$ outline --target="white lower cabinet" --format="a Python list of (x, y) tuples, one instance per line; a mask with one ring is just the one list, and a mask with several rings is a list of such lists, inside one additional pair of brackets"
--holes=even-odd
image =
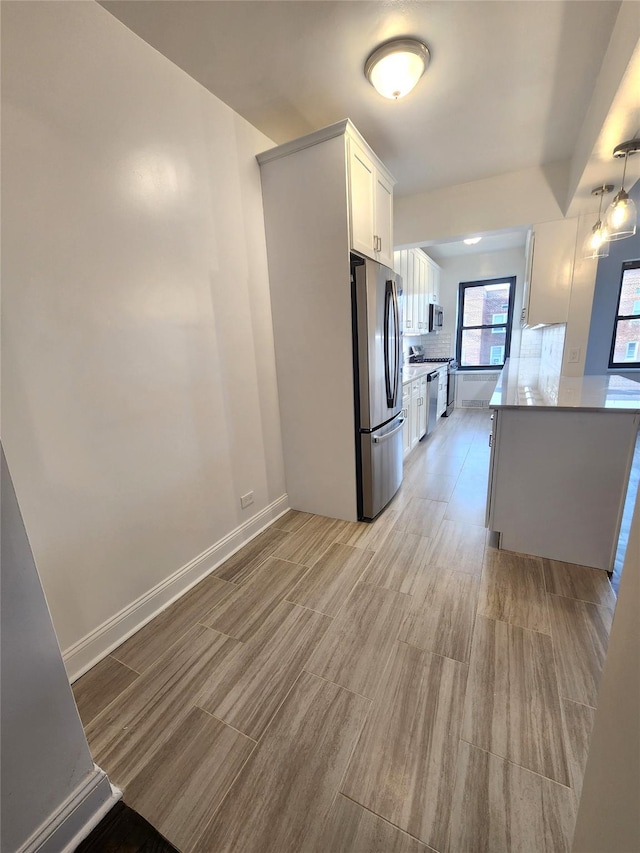
[(411, 382), (403, 383), (403, 390), (402, 413), (405, 419), (403, 425), (403, 456), (406, 457), (411, 449), (411, 436), (410, 419), (411, 397)]
[(427, 379), (426, 375), (403, 383), (403, 397), (402, 412), (405, 418), (403, 426), (403, 455), (406, 457), (426, 433), (428, 413)]
[(417, 379), (412, 382), (411, 392), (410, 415), (411, 449), (414, 448), (420, 439), (420, 380)]
[(523, 407), (495, 409), (492, 425), (492, 445), (488, 488), (486, 526), (500, 534), (500, 548), (596, 569), (613, 570), (623, 508), (640, 420), (640, 415), (618, 411)]

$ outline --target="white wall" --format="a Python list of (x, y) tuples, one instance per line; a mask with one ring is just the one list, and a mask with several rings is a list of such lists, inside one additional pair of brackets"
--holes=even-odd
[(640, 502), (637, 501), (628, 544), (608, 650), (598, 696), (598, 705), (586, 768), (573, 845), (573, 853), (630, 853), (640, 850), (640, 668), (640, 621), (638, 617), (638, 603), (640, 599)]
[(64, 849), (77, 830), (98, 819), (115, 801), (106, 776), (94, 765), (69, 684), (3, 453), (1, 453), (2, 548), (1, 671), (1, 703), (0, 720), (2, 763), (0, 849), (5, 853), (27, 850), (59, 851)]
[(536, 167), (463, 184), (437, 189), (430, 192), (394, 199), (394, 234), (395, 248), (411, 247), (431, 241), (482, 232), (526, 226), (536, 223), (564, 218), (558, 198), (564, 202), (568, 177), (569, 163), (564, 161), (543, 167)]
[[(3, 151), (3, 441), (61, 646), (65, 651), (110, 623), (109, 643), (123, 628), (118, 615), (285, 493), (259, 168), (254, 155), (273, 143), (94, 2), (17, 2), (3, 6), (2, 35), (3, 75), (2, 147)], [(239, 497), (253, 489), (255, 505), (241, 511)], [(128, 611), (128, 631), (138, 617)]]
[(440, 301), (443, 307), (445, 320), (442, 334), (451, 336), (451, 355), (455, 355), (458, 291), (459, 283), (479, 280), (512, 276), (516, 275), (516, 289), (514, 311), (515, 318), (511, 349), (512, 355), (517, 355), (519, 350), (520, 328), (518, 320), (522, 304), (522, 292), (525, 267), (525, 249), (522, 247), (498, 252), (478, 253), (438, 260), (441, 270)]

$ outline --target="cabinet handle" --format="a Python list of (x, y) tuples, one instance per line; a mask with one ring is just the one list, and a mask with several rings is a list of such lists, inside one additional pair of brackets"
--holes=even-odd
[(491, 432), (489, 435), (489, 446), (491, 449), (492, 445), (492, 441), (493, 435)]

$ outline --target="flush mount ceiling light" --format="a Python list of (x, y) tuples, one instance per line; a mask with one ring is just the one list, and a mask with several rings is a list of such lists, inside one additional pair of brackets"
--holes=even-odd
[(609, 240), (617, 240), (632, 236), (636, 233), (637, 213), (635, 204), (624, 188), (628, 157), (640, 150), (640, 138), (635, 138), (617, 145), (613, 152), (613, 157), (624, 158), (624, 167), (621, 188), (614, 198), (606, 213), (605, 220), (605, 227), (607, 231)]
[(427, 67), (430, 59), (430, 52), (425, 44), (413, 38), (402, 38), (385, 42), (373, 51), (366, 61), (364, 68), (365, 76), (379, 93), (388, 99), (398, 99), (409, 93), (415, 86)]
[(470, 238), (466, 238), (463, 242), (467, 245), (475, 245), (480, 242), (482, 238), (480, 237), (474, 237)]
[(600, 197), (598, 216), (596, 223), (585, 239), (583, 246), (583, 257), (586, 259), (595, 259), (609, 256), (608, 233), (601, 220), (602, 199), (604, 194), (610, 193), (613, 189), (613, 185), (604, 185), (595, 188), (591, 191), (591, 195)]

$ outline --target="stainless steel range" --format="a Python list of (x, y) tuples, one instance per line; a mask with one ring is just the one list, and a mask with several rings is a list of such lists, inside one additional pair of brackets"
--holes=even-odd
[(455, 402), (458, 364), (455, 358), (449, 357), (432, 357), (425, 354), (423, 345), (414, 345), (410, 347), (409, 363), (447, 363), (448, 367), (447, 396), (447, 407), (443, 417), (449, 417), (455, 406)]
[(447, 363), (448, 367), (447, 394), (447, 408), (443, 415), (445, 417), (450, 416), (455, 406), (455, 402), (457, 378), (457, 373), (458, 363), (455, 358), (444, 357), (436, 358), (428, 357), (427, 361), (439, 363)]

